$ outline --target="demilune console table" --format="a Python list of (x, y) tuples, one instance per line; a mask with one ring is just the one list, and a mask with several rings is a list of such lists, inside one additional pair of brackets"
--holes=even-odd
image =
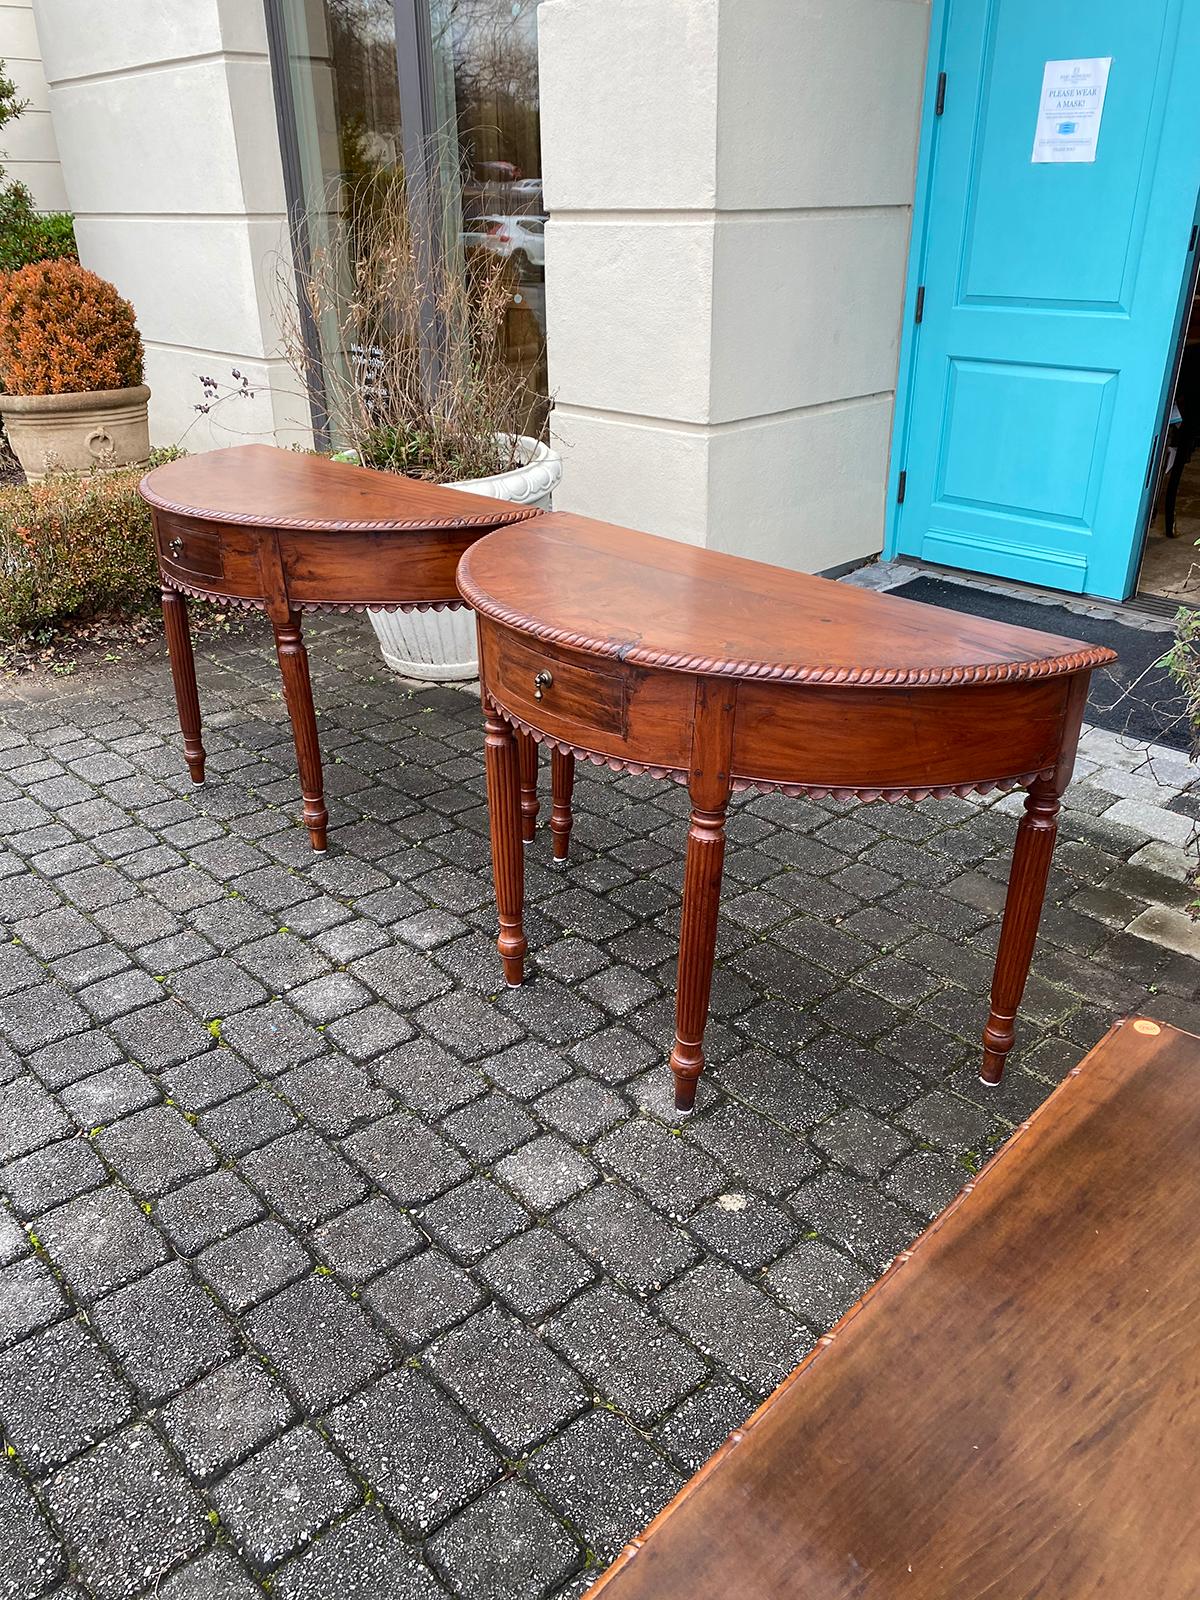
[(521, 735), (552, 746), (554, 857), (566, 859), (575, 757), (686, 783), (691, 801), (680, 935), (675, 1042), (670, 1057), (678, 1109), (691, 1109), (700, 1072), (714, 958), (727, 809), (732, 793), (748, 789), (890, 801), (1016, 788), (1029, 791), (1017, 835), (984, 1041), (982, 1077), (999, 1083), (1032, 956), (1063, 794), (1071, 774), (1091, 670), (1116, 658), (1108, 649), (948, 611), (561, 513), (551, 513), (473, 543), (458, 566), (458, 590), (477, 613), (493, 861), (504, 977), (513, 986), (524, 979)]
[(139, 487), (153, 514), (166, 634), (187, 764), (194, 783), (204, 782), (205, 760), (186, 596), (266, 612), (273, 628), (283, 688), (294, 736), (305, 820), (315, 852), (325, 851), (328, 821), (307, 655), (301, 632), (302, 613), (454, 608), (462, 605), (453, 579), (457, 562), (472, 541), (495, 529), (540, 515), (537, 509), (264, 445), (247, 445), (179, 459), (149, 472)]

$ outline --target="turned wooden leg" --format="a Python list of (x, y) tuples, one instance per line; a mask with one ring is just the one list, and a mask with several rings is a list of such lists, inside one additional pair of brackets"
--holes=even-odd
[(1014, 1023), (1030, 967), (1057, 830), (1060, 794), (1053, 780), (1043, 780), (1031, 786), (1018, 828), (993, 981), (990, 1016), (983, 1035), (984, 1049), (981, 1080), (992, 1086), (1001, 1082), (1006, 1058), (1014, 1043)]
[(538, 746), (532, 736), (524, 733), (516, 734), (519, 760), (521, 829), (522, 842), (527, 844), (533, 842), (536, 832), (536, 820), (539, 809), (537, 789), (538, 777)]
[(326, 851), (328, 815), (324, 799), (320, 752), (307, 655), (301, 634), (300, 613), (293, 610), (285, 623), (272, 623), (286, 703), (292, 725), (303, 801), (303, 821), (309, 832), (314, 853)]
[(183, 736), (185, 760), (193, 783), (199, 785), (205, 782), (205, 752), (201, 739), (201, 720), (186, 600), (181, 594), (164, 586), (161, 592), (165, 631), (181, 729)]
[(507, 985), (514, 987), (522, 984), (527, 943), (523, 930), (524, 860), (522, 854), (519, 761), (516, 738), (510, 726), (490, 707), (485, 711), (485, 755), (494, 882), (499, 924), (498, 948)]
[(552, 811), (550, 824), (553, 850), (553, 860), (560, 863), (567, 861), (569, 841), (573, 821), (572, 798), (575, 771), (575, 754), (554, 748), (552, 752)]

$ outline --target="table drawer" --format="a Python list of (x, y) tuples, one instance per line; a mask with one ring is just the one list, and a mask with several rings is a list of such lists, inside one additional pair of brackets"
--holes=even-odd
[(159, 514), (156, 523), (160, 559), (165, 567), (185, 577), (219, 579), (224, 571), (222, 538), (218, 531), (197, 528), (185, 522)]
[(586, 732), (597, 732), (627, 738), (629, 717), (629, 687), (627, 674), (598, 669), (594, 661), (578, 663), (560, 653), (544, 649), (510, 633), (499, 634), (490, 683), (499, 698), (517, 715), (567, 737), (573, 725), (582, 730), (580, 741), (587, 745)]

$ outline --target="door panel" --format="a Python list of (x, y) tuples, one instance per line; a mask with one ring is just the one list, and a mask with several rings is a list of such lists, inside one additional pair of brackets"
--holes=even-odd
[[(1200, 6), (1187, 0), (1089, 0), (948, 0), (942, 63), (947, 75), (945, 107), (931, 142), (925, 232), (912, 253), (923, 295), (923, 320), (912, 336), (908, 401), (900, 449), (907, 484), (892, 547), (897, 552), (1062, 588), (1123, 598), (1130, 584), (1151, 455), (1180, 306), (1200, 177), (1200, 143), (1193, 131), (1193, 106), (1200, 87)], [(1100, 56), (1113, 57), (1094, 163), (1034, 163), (1031, 159), (1044, 64)]]
[[(951, 360), (942, 466), (938, 482), (938, 500), (987, 510), (1089, 525), (1095, 460), (1104, 453), (1117, 378), (1115, 374), (1005, 363)], [(1054, 451), (1029, 449), (1029, 440), (1056, 439)], [(980, 434), (991, 442), (986, 452), (974, 448)]]

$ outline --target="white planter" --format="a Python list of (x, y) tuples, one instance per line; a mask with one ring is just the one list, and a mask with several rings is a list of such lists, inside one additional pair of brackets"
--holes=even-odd
[[(387, 665), (397, 673), (411, 678), (446, 682), (467, 681), (477, 676), (478, 666), (474, 612), (464, 606), (458, 610), (367, 613)], [(524, 464), (509, 471), (481, 479), (448, 484), (443, 486), (548, 510), (551, 496), (562, 475), (562, 456), (545, 444), (523, 436), (518, 445)]]

